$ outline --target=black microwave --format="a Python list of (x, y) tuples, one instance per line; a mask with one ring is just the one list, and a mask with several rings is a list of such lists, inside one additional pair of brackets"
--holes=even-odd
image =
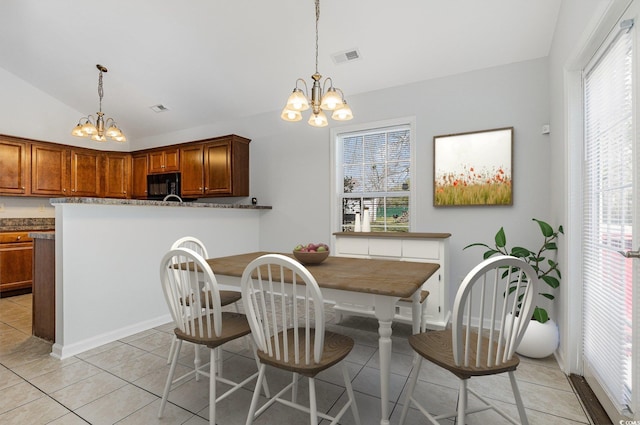
[[(165, 173), (163, 174), (151, 174), (147, 175), (147, 198), (151, 200), (162, 200), (169, 195), (174, 195), (181, 196), (181, 173)], [(174, 197), (170, 199), (167, 200), (178, 200)]]

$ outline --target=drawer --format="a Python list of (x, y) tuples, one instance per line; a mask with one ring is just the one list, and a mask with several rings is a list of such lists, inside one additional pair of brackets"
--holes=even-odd
[(402, 257), (402, 241), (398, 239), (371, 238), (369, 241), (369, 254), (372, 256), (391, 257), (395, 257), (399, 258)]
[(23, 242), (31, 242), (33, 239), (28, 236), (29, 232), (8, 232), (0, 233), (0, 244), (14, 243)]
[(438, 260), (440, 257), (440, 243), (437, 241), (404, 239), (402, 242), (402, 257), (407, 258), (425, 259)]
[(350, 238), (339, 238), (336, 242), (336, 255), (368, 255), (369, 251), (368, 240), (361, 238)]

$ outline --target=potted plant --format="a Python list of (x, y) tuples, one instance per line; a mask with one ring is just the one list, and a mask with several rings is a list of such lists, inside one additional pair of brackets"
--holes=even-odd
[[(508, 250), (506, 243), (506, 236), (503, 227), (497, 232), (494, 239), (495, 243), (493, 247), (483, 243), (475, 243), (468, 245), (462, 249), (478, 246), (486, 248), (483, 256), (485, 260), (495, 254), (508, 255), (521, 258), (531, 265), (536, 272), (539, 279), (545, 283), (552, 289), (559, 288), (561, 276), (558, 263), (554, 260), (557, 249), (557, 241), (560, 234), (564, 234), (562, 224), (555, 230), (548, 223), (534, 218), (533, 221), (537, 222), (543, 237), (543, 241), (540, 247), (536, 250), (516, 246)], [(558, 342), (558, 331), (555, 322), (549, 318), (547, 309), (536, 305), (531, 319), (540, 324), (530, 324), (516, 352), (529, 357), (546, 357), (556, 350)], [(534, 334), (547, 334), (546, 341), (540, 341), (533, 338)], [(553, 294), (543, 290), (540, 295), (550, 300), (555, 298)], [(554, 254), (552, 258), (548, 258), (550, 254)]]

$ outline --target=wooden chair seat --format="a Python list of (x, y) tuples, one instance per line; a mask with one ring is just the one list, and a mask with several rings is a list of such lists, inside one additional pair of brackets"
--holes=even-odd
[[(211, 337), (207, 336), (209, 331), (207, 321), (203, 321), (200, 327), (200, 323), (196, 318), (194, 332), (198, 336), (202, 332), (202, 337), (193, 335), (183, 332), (178, 327), (173, 331), (178, 339), (200, 345), (204, 345), (210, 348), (215, 348), (227, 342), (244, 336), (250, 334), (250, 328), (247, 319), (245, 315), (233, 312), (221, 312), (223, 324), (221, 336), (216, 336), (214, 331), (211, 329)], [(213, 325), (213, 316), (210, 321)]]
[[(241, 299), (241, 292), (237, 291), (223, 290), (219, 291), (220, 301), (220, 305), (224, 307), (225, 306), (229, 305), (238, 301)], [(205, 303), (207, 302), (206, 298), (202, 298), (201, 303), (203, 308), (206, 308)], [(212, 305), (211, 295), (209, 293), (209, 305)], [(190, 300), (188, 297), (186, 304), (188, 307), (190, 304)]]
[[(477, 333), (472, 332), (470, 336), (470, 346), (471, 348), (469, 353), (472, 365), (466, 366), (457, 366), (454, 359), (453, 350), (453, 342), (451, 329), (446, 330), (434, 331), (409, 336), (409, 343), (416, 352), (425, 359), (449, 371), (461, 379), (468, 379), (473, 376), (492, 375), (511, 371), (515, 371), (519, 363), (519, 358), (516, 354), (509, 360), (497, 366), (487, 366), (487, 356), (489, 339), (485, 337), (482, 338), (481, 345), (480, 364), (483, 366), (475, 367), (476, 351), (478, 337)], [(497, 352), (497, 343), (493, 342), (494, 347), (492, 353)]]
[[(324, 339), (324, 345), (321, 359), (317, 363), (313, 361), (313, 351), (315, 335), (315, 330), (312, 329), (310, 333), (311, 346), (310, 347), (310, 364), (304, 364), (305, 355), (304, 350), (304, 345), (300, 345), (298, 348), (300, 363), (296, 364), (294, 360), (296, 347), (290, 343), (288, 347), (288, 357), (289, 361), (284, 361), (284, 358), (279, 360), (274, 356), (259, 350), (258, 357), (263, 363), (308, 377), (313, 377), (322, 371), (338, 363), (348, 355), (354, 346), (354, 340), (350, 337), (325, 330)], [(277, 338), (272, 337), (272, 344), (280, 346), (280, 353), (284, 353), (284, 339), (281, 331)], [(287, 335), (288, 341), (294, 341), (294, 329), (287, 329)], [(299, 338), (304, 338), (304, 330), (300, 329), (298, 333)]]

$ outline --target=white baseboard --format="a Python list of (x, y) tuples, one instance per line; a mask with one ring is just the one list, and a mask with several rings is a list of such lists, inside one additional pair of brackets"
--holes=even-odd
[(162, 316), (118, 329), (77, 342), (70, 344), (54, 343), (52, 350), (51, 356), (61, 360), (71, 357), (97, 347), (132, 335), (168, 323), (172, 320), (171, 315), (167, 314)]

